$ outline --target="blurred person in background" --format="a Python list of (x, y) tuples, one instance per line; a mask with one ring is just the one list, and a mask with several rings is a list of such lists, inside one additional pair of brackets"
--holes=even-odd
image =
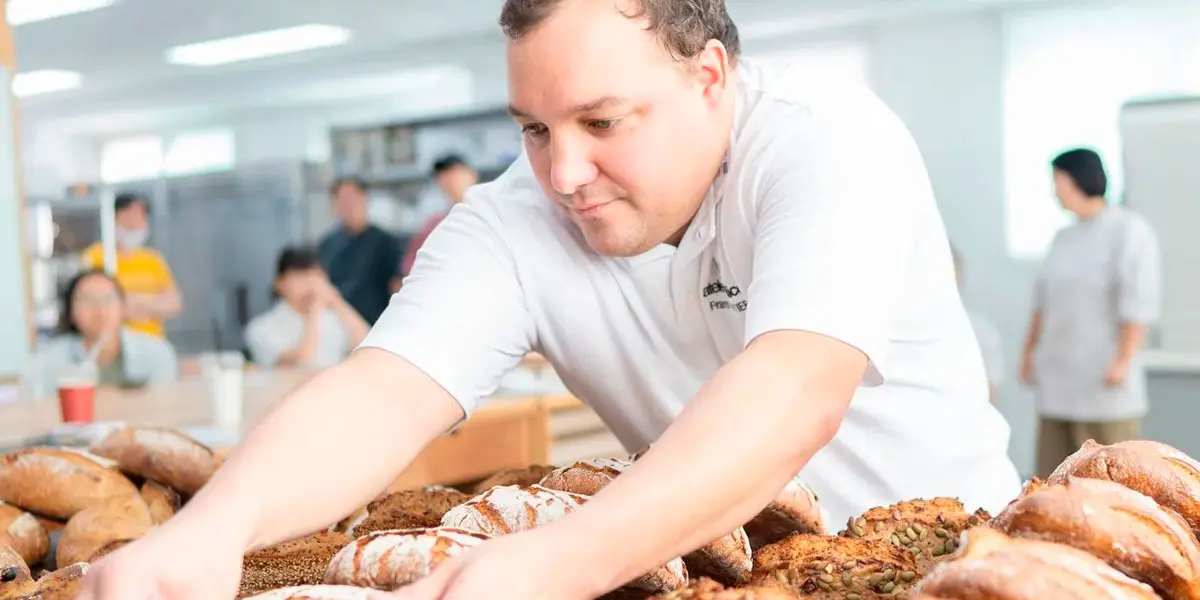
[(354, 178), (339, 178), (331, 188), (333, 208), (340, 225), (320, 241), (318, 249), (321, 261), (330, 280), (337, 290), (368, 324), (374, 323), (387, 306), (393, 291), (399, 287), (400, 241), (394, 236), (369, 222), (368, 199), (365, 182)]
[(1145, 376), (1139, 354), (1148, 326), (1157, 319), (1160, 308), (1160, 251), (1156, 234), (1144, 217), (1106, 201), (1107, 178), (1100, 156), (1090, 149), (1073, 149), (1055, 157), (1051, 164), (1056, 193), (1063, 207), (1078, 218), (1075, 223), (1057, 232), (1037, 279), (1033, 313), (1028, 328), (1020, 370), (1021, 380), (1035, 389), (1039, 416), (1038, 453), (1038, 475), (1047, 477), (1062, 460), (1075, 451), (1089, 438), (1106, 445), (1139, 437), (1141, 420), (1148, 410)]
[[(993, 404), (997, 402), (999, 386), (1003, 383), (1005, 368), (1003, 354), (1003, 345), (1001, 335), (990, 319), (967, 306), (966, 310), (981, 351), (988, 383), (990, 400)], [(961, 253), (953, 246), (951, 250), (957, 280), (961, 294), (964, 277)]]
[[(99, 385), (127, 386), (176, 380), (178, 373), (176, 354), (173, 346), (160, 337), (144, 333), (122, 324), (126, 302), (120, 284), (103, 270), (89, 270), (76, 275), (69, 283), (63, 295), (60, 321), (55, 334), (38, 352), (47, 377), (55, 377), (57, 373), (83, 363), (91, 352), (95, 351)], [(55, 383), (51, 380), (46, 382), (52, 388)]]
[[(116, 256), (115, 275), (125, 294), (125, 318), (130, 329), (165, 339), (164, 319), (178, 317), (183, 311), (183, 301), (168, 263), (159, 252), (146, 246), (149, 236), (149, 203), (144, 197), (126, 193), (117, 196), (114, 203), (115, 217)], [(104, 247), (98, 241), (82, 253), (83, 266), (88, 269), (105, 269)]]
[(246, 342), (254, 362), (265, 367), (295, 366), (325, 368), (338, 363), (366, 337), (369, 327), (356, 310), (347, 303), (329, 281), (314, 250), (303, 248), (286, 248), (278, 256), (274, 291), (279, 300), (271, 309), (252, 320), (247, 327)]
[(478, 183), (478, 173), (460, 156), (451, 154), (436, 160), (433, 167), (433, 179), (451, 204), (444, 210), (429, 219), (426, 223), (410, 241), (405, 255), (401, 273), (406, 274), (410, 272), (418, 251), (433, 230), (446, 215), (449, 209), (463, 200), (468, 189)]

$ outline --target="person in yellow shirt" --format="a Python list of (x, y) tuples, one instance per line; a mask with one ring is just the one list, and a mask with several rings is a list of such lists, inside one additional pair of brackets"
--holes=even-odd
[[(182, 312), (183, 303), (171, 270), (165, 259), (159, 252), (145, 246), (149, 233), (149, 206), (145, 198), (132, 194), (120, 194), (115, 201), (115, 234), (117, 249), (115, 276), (125, 293), (127, 326), (131, 329), (165, 339), (164, 320), (178, 316)], [(82, 258), (85, 268), (104, 269), (105, 261), (102, 244), (96, 243), (84, 251)]]

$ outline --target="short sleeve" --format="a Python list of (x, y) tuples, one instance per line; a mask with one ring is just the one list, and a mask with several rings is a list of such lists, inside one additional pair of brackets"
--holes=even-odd
[(422, 245), (421, 259), (416, 262), (401, 288), (360, 346), (378, 348), (403, 357), (438, 383), (470, 414), (482, 399), (495, 392), (502, 378), (533, 348), (535, 336), (534, 320), (528, 311), (512, 254), (504, 242), (490, 205), (467, 202), (456, 205)]
[(1122, 322), (1129, 322), (1145, 324), (1155, 322), (1159, 316), (1161, 301), (1161, 269), (1160, 250), (1157, 237), (1150, 225), (1140, 218), (1130, 220), (1118, 257), (1117, 278), (1118, 314)]
[[(840, 106), (821, 106), (802, 118), (792, 133), (781, 133), (758, 186), (757, 229), (755, 233), (753, 271), (746, 321), (746, 342), (772, 330), (804, 330), (824, 335), (860, 349), (871, 362), (862, 384), (879, 386), (883, 381), (891, 321), (903, 295), (920, 226), (936, 209), (929, 180), (918, 149), (903, 125), (874, 96), (866, 95)], [(951, 267), (947, 253), (947, 278)]]
[(176, 286), (175, 280), (172, 269), (164, 256), (156, 253), (156, 261), (158, 274), (164, 291)]

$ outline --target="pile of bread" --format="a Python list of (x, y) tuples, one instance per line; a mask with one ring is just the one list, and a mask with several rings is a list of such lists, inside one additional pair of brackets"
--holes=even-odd
[[(1035, 479), (998, 515), (969, 511), (953, 498), (915, 499), (869, 510), (830, 535), (815, 494), (794, 482), (745, 526), (633, 580), (604, 598), (669, 600), (876, 599), (944, 600), (1129, 599), (1200, 600), (1200, 464), (1169, 446), (1143, 440), (1106, 446), (1088, 442), (1044, 482)], [(578, 508), (638, 458), (634, 456), (506, 471), (466, 488), (431, 487), (385, 494), (323, 531), (246, 554), (239, 598), (251, 600), (365, 600), (370, 589), (394, 590), (423, 578), (442, 563), (496, 537), (541, 526)], [(0, 539), (0, 600), (65, 600), (73, 597), (86, 565), (171, 517), (221, 464), (215, 452), (175, 431), (126, 426), (88, 449), (31, 448), (0, 457)]]

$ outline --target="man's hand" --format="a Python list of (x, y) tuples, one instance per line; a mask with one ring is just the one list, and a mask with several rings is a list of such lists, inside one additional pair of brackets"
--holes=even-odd
[(1035, 371), (1031, 354), (1025, 353), (1022, 357), (1019, 370), (1019, 378), (1022, 383), (1026, 385), (1034, 385), (1035, 381)]
[(1128, 377), (1130, 365), (1128, 361), (1123, 359), (1118, 358), (1109, 363), (1105, 370), (1104, 379), (1105, 385), (1111, 387), (1118, 387), (1124, 385)]

